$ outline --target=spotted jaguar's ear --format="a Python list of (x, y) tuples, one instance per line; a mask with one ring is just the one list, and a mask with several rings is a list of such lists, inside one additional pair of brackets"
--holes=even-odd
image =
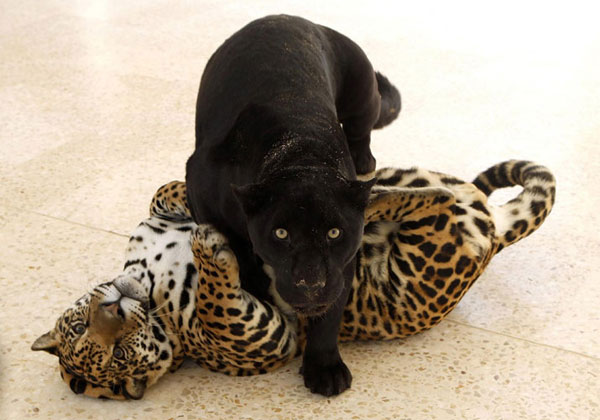
[(54, 329), (41, 336), (32, 344), (31, 350), (38, 351), (42, 350), (54, 355), (59, 356), (57, 351), (59, 343), (55, 335)]
[(266, 204), (269, 199), (270, 195), (265, 185), (261, 184), (250, 184), (243, 186), (237, 186), (232, 184), (231, 187), (234, 194), (243, 207), (244, 213), (248, 216), (253, 216)]
[(122, 388), (123, 393), (125, 397), (129, 399), (138, 400), (142, 398), (145, 392), (146, 388), (146, 380), (131, 378), (127, 378), (124, 382)]

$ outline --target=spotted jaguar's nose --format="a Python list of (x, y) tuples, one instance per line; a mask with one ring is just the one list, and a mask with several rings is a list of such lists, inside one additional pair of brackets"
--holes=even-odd
[(104, 311), (111, 315), (115, 318), (120, 320), (123, 321), (125, 320), (125, 314), (121, 307), (120, 302), (120, 298), (118, 301), (107, 303), (102, 304), (101, 307)]

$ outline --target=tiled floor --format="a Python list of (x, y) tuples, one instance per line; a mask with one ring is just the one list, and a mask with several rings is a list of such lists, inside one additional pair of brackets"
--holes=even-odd
[[(102, 419), (236, 418), (361, 419), (596, 419), (600, 418), (600, 278), (596, 266), (600, 261), (600, 190), (597, 179), (600, 175), (600, 33), (596, 11), (572, 1), (564, 11), (544, 3), (446, 3), (410, 2), (389, 10), (389, 2), (262, 1), (230, 2), (3, 0), (0, 15), (0, 226), (2, 241), (0, 256), (0, 418)], [(109, 279), (118, 273), (128, 234), (146, 214), (151, 195), (160, 184), (184, 177), (184, 164), (193, 147), (194, 102), (200, 75), (209, 55), (226, 37), (251, 19), (275, 12), (298, 14), (345, 32), (361, 45), (373, 63), (401, 89), (404, 107), (398, 122), (374, 135), (373, 148), (380, 166), (424, 166), (470, 179), (480, 170), (507, 158), (533, 159), (550, 167), (559, 181), (556, 207), (542, 228), (529, 238), (501, 253), (447, 321), (425, 334), (397, 342), (345, 344), (341, 350), (355, 377), (351, 391), (329, 400), (306, 392), (297, 373), (299, 361), (273, 374), (241, 379), (211, 373), (191, 364), (162, 380), (139, 402), (98, 401), (74, 395), (60, 380), (55, 357), (28, 350), (34, 338), (49, 329), (64, 307), (84, 292), (89, 284)]]

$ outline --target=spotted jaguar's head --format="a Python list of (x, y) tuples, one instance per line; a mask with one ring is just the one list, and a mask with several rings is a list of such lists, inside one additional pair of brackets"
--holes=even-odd
[(150, 313), (147, 293), (137, 279), (126, 276), (121, 276), (112, 281), (99, 285), (76, 302), (62, 314), (56, 323), (55, 328), (37, 339), (32, 346), (32, 351), (43, 350), (59, 357), (61, 376), (74, 392), (98, 398), (125, 399), (141, 399), (146, 388), (156, 382), (171, 366), (173, 358), (171, 346), (163, 329)]

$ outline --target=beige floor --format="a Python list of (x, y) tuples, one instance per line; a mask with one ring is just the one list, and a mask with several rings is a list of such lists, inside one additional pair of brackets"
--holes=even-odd
[[(600, 276), (598, 272), (600, 205), (600, 34), (597, 11), (570, 1), (564, 10), (542, 3), (538, 5), (446, 2), (436, 6), (386, 2), (268, 1), (228, 2), (3, 0), (0, 13), (0, 278), (0, 418), (102, 419), (245, 419), (254, 418), (343, 419), (600, 419)], [(373, 148), (380, 166), (424, 166), (470, 179), (480, 170), (507, 158), (533, 159), (552, 168), (558, 180), (557, 202), (552, 215), (536, 234), (499, 255), (449, 319), (428, 333), (396, 342), (343, 345), (342, 353), (354, 374), (353, 388), (338, 398), (327, 399), (309, 394), (300, 381), (298, 361), (273, 374), (243, 379), (220, 376), (190, 364), (149, 390), (139, 402), (98, 401), (74, 395), (60, 380), (55, 357), (28, 350), (33, 340), (48, 329), (65, 306), (84, 292), (89, 284), (109, 279), (119, 271), (128, 234), (145, 215), (150, 197), (159, 185), (184, 176), (184, 163), (193, 146), (194, 101), (200, 76), (209, 55), (226, 37), (251, 19), (278, 11), (302, 15), (346, 33), (361, 45), (373, 63), (401, 89), (404, 105), (400, 120), (374, 136)]]

